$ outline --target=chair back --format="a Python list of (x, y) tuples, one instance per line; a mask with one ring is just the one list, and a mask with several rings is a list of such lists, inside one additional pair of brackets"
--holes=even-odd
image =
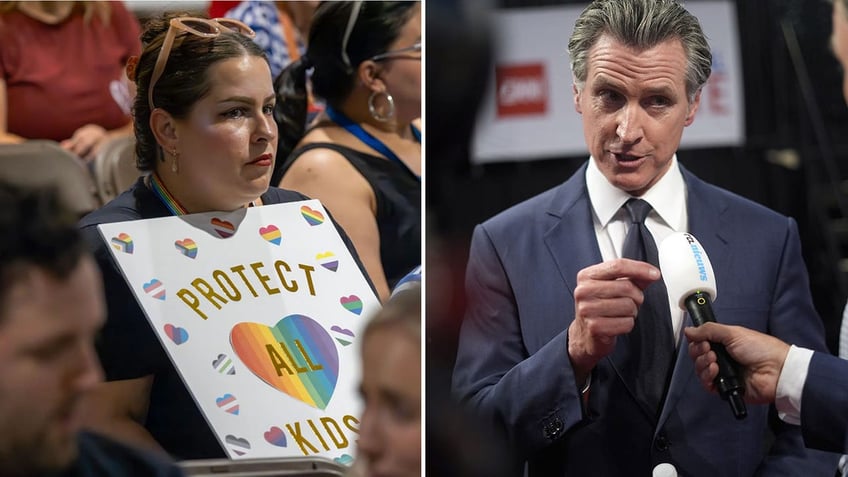
[(135, 140), (131, 135), (112, 139), (103, 146), (95, 157), (93, 164), (93, 174), (98, 196), (101, 203), (106, 204), (133, 185), (142, 172), (137, 169), (135, 150)]
[(57, 142), (48, 140), (30, 140), (19, 144), (0, 144), (0, 179), (14, 185), (25, 187), (56, 187), (62, 200), (75, 212), (81, 216), (98, 208), (101, 204), (98, 199), (94, 182), (84, 161), (61, 147)]

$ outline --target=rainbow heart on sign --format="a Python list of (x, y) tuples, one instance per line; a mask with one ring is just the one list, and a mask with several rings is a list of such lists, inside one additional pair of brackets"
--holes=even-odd
[(351, 312), (357, 315), (360, 315), (363, 309), (363, 304), (359, 297), (355, 295), (351, 295), (349, 296), (340, 298), (340, 303), (346, 310)]
[(175, 326), (171, 324), (167, 324), (163, 327), (166, 334), (175, 344), (180, 345), (184, 343), (188, 340), (189, 336), (187, 331), (183, 328)]
[(281, 233), (278, 228), (274, 225), (269, 225), (265, 227), (260, 227), (259, 232), (262, 237), (267, 241), (276, 245), (280, 245), (281, 241)]
[(309, 207), (304, 205), (300, 208), (302, 215), (311, 226), (314, 226), (322, 224), (324, 220), (324, 216), (321, 212), (314, 210)]
[(338, 342), (344, 346), (347, 346), (351, 344), (353, 338), (355, 338), (355, 334), (350, 330), (335, 325), (330, 328), (333, 333), (335, 338)]
[(264, 437), (267, 442), (275, 446), (282, 447), (287, 447), (287, 441), (285, 433), (280, 428), (276, 426), (272, 426), (269, 430), (264, 433)]
[(239, 405), (237, 401), (236, 397), (228, 393), (216, 399), (216, 403), (218, 407), (231, 414), (238, 415), (239, 413)]
[(179, 240), (175, 241), (175, 246), (177, 250), (184, 255), (188, 257), (193, 259), (197, 256), (198, 248), (195, 242), (190, 238), (186, 238), (183, 240)]
[(342, 454), (342, 455), (333, 459), (336, 462), (343, 465), (348, 465), (352, 464), (354, 459), (351, 455), (347, 454)]
[(321, 409), (326, 408), (335, 389), (339, 372), (339, 361), (337, 349), (328, 333), (318, 322), (304, 315), (290, 315), (283, 318), (273, 328), (260, 323), (244, 322), (236, 324), (230, 332), (230, 341), (237, 355), (248, 369), (269, 385), (311, 406)]
[(213, 228), (218, 234), (221, 238), (227, 238), (233, 235), (235, 231), (235, 228), (233, 224), (227, 221), (217, 218), (211, 218), (211, 224)]
[(166, 297), (166, 290), (163, 283), (159, 279), (154, 278), (148, 282), (143, 284), (143, 288), (145, 292), (150, 296), (157, 299), (165, 301)]
[(132, 254), (134, 249), (133, 244), (133, 240), (127, 233), (121, 233), (115, 237), (111, 238), (111, 243), (112, 247), (119, 251), (122, 251), (129, 254)]
[(336, 272), (338, 268), (338, 261), (336, 257), (333, 252), (328, 251), (324, 253), (320, 253), (316, 255), (316, 259), (322, 267), (331, 271)]
[(251, 446), (248, 440), (243, 438), (240, 438), (230, 434), (225, 436), (225, 441), (230, 450), (240, 456), (246, 454), (250, 450)]

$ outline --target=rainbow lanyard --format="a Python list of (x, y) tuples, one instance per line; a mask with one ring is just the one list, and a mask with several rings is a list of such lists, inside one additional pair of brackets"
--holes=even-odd
[(162, 183), (155, 172), (150, 175), (150, 180), (151, 188), (154, 193), (163, 203), (173, 215), (178, 216), (188, 214), (188, 211), (173, 197)]
[[(163, 203), (173, 215), (177, 216), (190, 214), (170, 193), (161, 181), (155, 172), (150, 175), (150, 182), (151, 188), (154, 193)], [(248, 205), (248, 207), (255, 207), (255, 201), (251, 201)]]
[[(419, 181), (421, 180), (420, 176), (416, 174), (392, 151), (380, 140), (366, 131), (343, 114), (329, 106), (325, 106), (325, 111), (330, 119), (337, 124), (345, 129), (371, 148), (377, 151), (392, 161), (396, 163)], [(421, 133), (414, 125), (410, 124), (410, 128), (414, 137), (417, 142), (421, 143)]]

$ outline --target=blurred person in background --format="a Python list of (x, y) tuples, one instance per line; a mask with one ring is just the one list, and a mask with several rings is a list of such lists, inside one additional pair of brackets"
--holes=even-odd
[(90, 1), (34, 2), (0, 2), (0, 143), (21, 142), (30, 139), (45, 139), (57, 141), (64, 148), (86, 161), (91, 161), (102, 146), (113, 137), (132, 135), (130, 107), (134, 90), (127, 82), (124, 72), (127, 59), (139, 53), (139, 24), (121, 2)]
[[(348, 233), (377, 289), (380, 300), (385, 300), (395, 284), (421, 262), (421, 140), (419, 124), (421, 112), (421, 4), (417, 2), (370, 1), (366, 2), (323, 2), (314, 13), (306, 54), (286, 68), (277, 80), (278, 102), (275, 114), (281, 134), (278, 152), (278, 165), (271, 182), (320, 200)], [(306, 128), (307, 100), (306, 71), (314, 67), (311, 78), (312, 92), (326, 103), (326, 109)]]
[(486, 1), (426, 0), (426, 30), (429, 66), (426, 73), (426, 83), (431, 91), (440, 92), (427, 98), (426, 109), (428, 142), (427, 173), (433, 180), (427, 181), (426, 301), (426, 426), (425, 441), (427, 474), (442, 477), (502, 477), (510, 475), (512, 452), (499, 438), (500, 434), (492, 431), (450, 398), (450, 378), (456, 351), (456, 338), (462, 317), (464, 294), (461, 284), (467, 257), (462, 251), (463, 245), (446, 218), (454, 204), (456, 182), (450, 180), (456, 173), (469, 167), (471, 144), (476, 117), (493, 67), (493, 46), (489, 11), (493, 3)]
[(275, 99), (269, 63), (259, 46), (252, 41), (253, 33), (244, 23), (226, 19), (210, 20), (177, 14), (150, 20), (142, 37), (143, 53), (128, 64), (128, 77), (135, 81), (138, 93), (133, 106), (138, 169), (151, 172), (114, 200), (79, 222), (104, 276), (107, 301), (107, 319), (97, 348), (108, 380), (89, 394), (86, 405), (86, 423), (101, 432), (137, 445), (165, 451), (182, 460), (226, 456), (154, 332), (97, 229), (97, 224), (215, 211), (231, 211), (246, 207), (306, 200), (300, 193), (269, 187), (277, 147), (277, 127), (273, 117)]
[(319, 1), (266, 1), (258, 0), (236, 1), (214, 0), (209, 2), (208, 13), (210, 18), (218, 18), (222, 17), (240, 20), (256, 32), (254, 40), (264, 51), (270, 62), (272, 75), (275, 79), (287, 65), (299, 59), (306, 52), (306, 42), (314, 12)]
[(408, 288), (395, 294), (368, 324), (361, 335), (362, 351), (362, 373), (360, 390), (364, 403), (364, 409), (359, 423), (358, 457), (348, 476), (415, 477), (420, 476), (421, 458), (421, 284), (413, 284)]
[(23, 189), (0, 183), (0, 285), (0, 361), (4, 364), (0, 377), (0, 475), (5, 477), (62, 476), (176, 476), (181, 474), (175, 466), (97, 434), (81, 431), (81, 401), (101, 380), (102, 374), (94, 348), (95, 336), (102, 324), (106, 313), (100, 275), (83, 239), (75, 226), (77, 215), (61, 203), (55, 191)]

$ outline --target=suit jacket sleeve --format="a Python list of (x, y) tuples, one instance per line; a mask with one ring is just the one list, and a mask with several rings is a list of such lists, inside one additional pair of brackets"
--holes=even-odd
[(824, 353), (816, 352), (812, 358), (802, 396), (801, 421), (804, 439), (807, 446), (828, 451), (848, 453), (848, 361)]
[[(576, 386), (567, 351), (567, 329), (561, 332), (531, 355), (524, 346), (518, 308), (509, 277), (502, 264), (502, 258), (484, 224), (477, 226), (473, 235), (466, 277), (466, 285), (468, 304), (460, 335), (460, 342), (454, 374), (454, 391), (457, 397), (504, 434), (514, 448), (526, 456), (544, 448), (563, 435), (565, 431), (581, 421), (583, 412), (580, 392)], [(541, 313), (556, 313), (556, 310), (537, 310)]]

